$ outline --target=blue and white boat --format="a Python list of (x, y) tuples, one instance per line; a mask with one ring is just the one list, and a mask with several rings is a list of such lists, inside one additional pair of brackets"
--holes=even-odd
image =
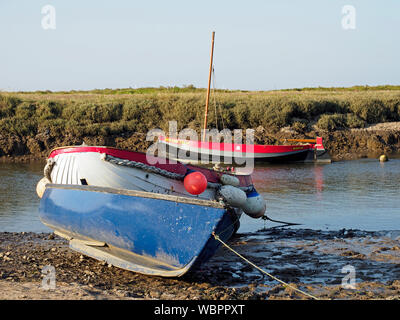
[[(161, 167), (150, 166), (144, 154), (105, 147), (76, 146), (55, 149), (50, 155), (44, 171), (45, 176), (38, 184), (38, 194), (41, 198), (39, 212), (41, 221), (60, 236), (69, 240), (70, 248), (83, 254), (121, 268), (145, 274), (169, 277), (178, 277), (193, 269), (209, 259), (219, 247), (219, 243), (213, 235), (217, 235), (225, 242), (238, 230), (240, 217), (243, 212), (255, 218), (261, 217), (265, 210), (265, 202), (254, 188), (250, 175), (240, 175), (180, 164), (166, 164)], [(184, 179), (192, 171), (202, 172), (207, 182), (207, 187), (201, 194), (195, 195), (185, 192)]]
[(40, 204), (40, 217), (43, 223), (54, 230), (56, 234), (68, 239), (71, 248), (86, 255), (124, 269), (146, 274), (168, 277), (181, 276), (194, 267), (209, 259), (218, 248), (218, 244), (212, 235), (213, 231), (223, 240), (227, 241), (235, 231), (238, 216), (218, 202), (191, 198), (137, 191), (88, 186), (48, 184)]

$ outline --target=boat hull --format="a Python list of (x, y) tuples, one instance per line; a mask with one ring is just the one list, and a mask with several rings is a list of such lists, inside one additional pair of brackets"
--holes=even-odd
[(189, 163), (217, 163), (232, 164), (240, 166), (248, 164), (249, 161), (260, 162), (270, 162), (274, 163), (291, 162), (330, 162), (329, 153), (323, 148), (322, 143), (318, 144), (288, 145), (254, 145), (193, 141), (178, 139), (174, 139), (161, 136), (158, 141), (161, 150), (165, 150), (169, 158)]
[(209, 152), (208, 150), (190, 149), (190, 157), (183, 158), (178, 155), (188, 151), (187, 149), (182, 149), (176, 146), (168, 145), (167, 150), (169, 158), (189, 163), (201, 163), (205, 161), (209, 163), (219, 163), (230, 164), (238, 166), (243, 166), (250, 161), (259, 162), (269, 162), (273, 163), (292, 162), (314, 162), (314, 150), (308, 148), (306, 149), (276, 153), (267, 153), (253, 154), (253, 156), (244, 157), (240, 155), (236, 155), (232, 153), (220, 152)]
[(128, 270), (145, 274), (172, 277), (181, 276), (209, 259), (218, 248), (219, 244), (212, 236), (213, 231), (224, 240), (228, 240), (237, 229), (238, 216), (230, 212), (217, 202), (154, 193), (89, 186), (48, 184), (40, 203), (39, 213), (42, 222), (69, 240), (72, 249), (94, 258)]

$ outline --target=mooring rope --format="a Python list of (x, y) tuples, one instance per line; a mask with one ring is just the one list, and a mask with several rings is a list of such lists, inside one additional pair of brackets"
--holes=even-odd
[(278, 223), (284, 224), (284, 226), (278, 226), (281, 227), (288, 226), (301, 225), (300, 223), (284, 222), (286, 221), (275, 220), (270, 218), (265, 214), (260, 218), (264, 220), (264, 221), (268, 220), (273, 222)]
[(240, 254), (232, 248), (222, 240), (221, 240), (219, 236), (213, 232), (212, 234), (216, 240), (220, 242), (227, 248), (256, 269), (282, 284), (283, 286), (288, 287), (315, 300), (319, 300), (318, 298), (306, 292), (294, 287), (287, 283), (281, 280), (269, 273), (259, 267)]
[[(103, 153), (101, 156), (102, 160), (118, 165), (136, 168), (144, 170), (148, 172), (155, 173), (166, 177), (172, 179), (183, 181), (186, 175), (171, 172), (157, 167), (140, 162), (124, 159), (116, 157)], [(207, 182), (207, 188), (217, 189), (223, 186), (219, 183)], [(249, 192), (254, 189), (254, 186), (248, 186), (244, 187), (238, 187), (245, 192)]]
[[(213, 76), (212, 75), (213, 89), (213, 97), (214, 101), (215, 111), (217, 113), (216, 93), (217, 84), (216, 83), (216, 78), (214, 70), (214, 66), (212, 70)], [(220, 115), (221, 119), (223, 130), (225, 129), (225, 125), (222, 113), (221, 107), (218, 104), (219, 117)], [(218, 122), (217, 125), (217, 129), (219, 130), (218, 126)], [(216, 117), (218, 117), (217, 114)]]

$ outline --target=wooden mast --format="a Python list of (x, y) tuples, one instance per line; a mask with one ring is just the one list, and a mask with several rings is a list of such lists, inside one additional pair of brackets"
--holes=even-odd
[(212, 71), (213, 59), (214, 43), (215, 33), (213, 30), (212, 35), (212, 42), (210, 60), (210, 65), (208, 83), (207, 94), (205, 110), (204, 124), (203, 139), (201, 140), (205, 141), (207, 124), (207, 119), (209, 102), (210, 90), (211, 81)]

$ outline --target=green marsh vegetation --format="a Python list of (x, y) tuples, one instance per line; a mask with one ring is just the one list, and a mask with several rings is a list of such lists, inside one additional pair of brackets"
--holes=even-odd
[[(70, 135), (77, 137), (94, 136), (127, 135), (136, 132), (145, 133), (152, 128), (161, 128), (168, 133), (168, 121), (174, 120), (178, 121), (178, 130), (188, 127), (199, 131), (203, 122), (206, 90), (188, 86), (182, 88), (178, 87), (111, 89), (84, 91), (54, 92), (47, 91), (27, 92), (0, 92), (0, 134), (13, 135), (24, 137), (33, 137), (41, 132), (51, 136)], [(242, 129), (262, 127), (274, 130), (289, 126), (300, 132), (309, 131), (315, 125), (318, 129), (330, 131), (351, 128), (362, 128), (372, 123), (400, 121), (400, 86), (382, 86), (372, 87), (357, 86), (349, 88), (310, 88), (270, 91), (239, 91), (217, 90), (210, 99), (209, 114), (209, 128), (215, 127), (215, 99), (217, 112), (223, 117), (225, 127), (231, 129)], [(219, 130), (222, 123), (219, 118)]]

